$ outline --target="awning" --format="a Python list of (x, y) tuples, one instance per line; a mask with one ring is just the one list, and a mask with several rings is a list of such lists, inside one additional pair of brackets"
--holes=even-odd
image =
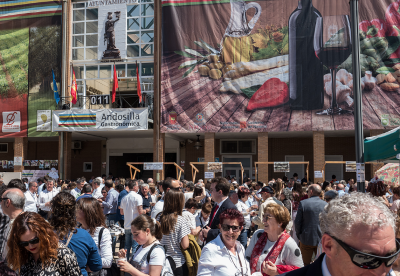
[(400, 126), (388, 132), (375, 136), (364, 139), (364, 162), (371, 162), (375, 161), (387, 163), (395, 163), (400, 161), (395, 156), (400, 153)]

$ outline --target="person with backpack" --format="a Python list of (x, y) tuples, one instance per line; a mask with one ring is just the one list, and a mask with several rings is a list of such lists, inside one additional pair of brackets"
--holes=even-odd
[[(77, 206), (76, 219), (80, 224), (80, 228), (85, 229), (90, 235), (93, 239), (98, 249), (99, 254), (101, 258), (102, 264), (102, 270), (106, 269), (111, 267), (113, 258), (112, 243), (112, 239), (110, 231), (106, 227), (105, 220), (106, 220), (105, 216), (102, 211), (100, 203), (94, 198), (83, 198), (77, 202)], [(97, 275), (101, 275), (101, 270), (96, 273), (91, 273), (92, 276)]]
[[(120, 270), (133, 276), (145, 275), (154, 276), (160, 276), (167, 259), (165, 254), (165, 250), (158, 240), (162, 238), (162, 234), (160, 230), (160, 226), (158, 222), (156, 224), (148, 215), (140, 215), (134, 219), (131, 224), (131, 228), (133, 239), (140, 245), (129, 261), (119, 260), (118, 263)], [(118, 254), (119, 258), (126, 258), (126, 249), (121, 249)]]
[(161, 244), (165, 246), (167, 255), (171, 256), (175, 262), (176, 268), (173, 272), (175, 276), (187, 276), (189, 272), (185, 257), (182, 251), (188, 249), (190, 244), (189, 241), (189, 235), (191, 232), (190, 227), (186, 220), (182, 215), (182, 211), (185, 203), (184, 194), (178, 190), (169, 190), (164, 196), (164, 205), (163, 210), (156, 218), (159, 220), (162, 234)]

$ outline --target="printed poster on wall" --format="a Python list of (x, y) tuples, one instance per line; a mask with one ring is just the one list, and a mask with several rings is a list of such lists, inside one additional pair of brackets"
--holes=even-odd
[[(354, 101), (351, 30), (349, 1), (345, 0), (334, 1), (310, 0), (256, 1), (232, 0), (228, 1), (205, 0), (201, 1), (179, 0), (162, 0), (163, 49), (161, 93), (162, 108), (161, 113), (161, 132), (237, 132), (354, 130)], [(365, 129), (384, 129), (400, 126), (400, 112), (397, 108), (400, 104), (400, 22), (399, 1), (387, 0), (368, 0), (359, 2), (360, 33), (363, 123)]]
[(51, 131), (51, 110), (37, 110), (37, 131)]
[(0, 120), (0, 137), (52, 136), (57, 133), (45, 132), (36, 133), (36, 109), (55, 109), (56, 105), (51, 85), (52, 79), (51, 70), (54, 69), (57, 82), (60, 84), (61, 44), (61, 15), (62, 9), (61, 2), (50, 0), (28, 0), (24, 1), (0, 1), (0, 54), (1, 58), (0, 77), (0, 112), (19, 112), (19, 123), (12, 128), (4, 127), (4, 118)]
[(100, 131), (113, 129), (114, 130), (122, 130), (126, 129), (135, 130), (148, 130), (148, 108), (125, 108), (123, 109), (105, 109), (81, 110), (77, 109), (71, 110), (63, 110), (53, 111), (52, 131)]
[(53, 178), (56, 179), (58, 179), (58, 170), (57, 170), (53, 168), (50, 170), (23, 170), (22, 174), (22, 178), (28, 178), (28, 182), (35, 181), (37, 181), (37, 179), (45, 176), (48, 175)]
[(2, 112), (3, 121), (2, 128), (2, 132), (20, 132), (21, 130), (21, 116), (20, 111), (12, 111), (10, 112)]

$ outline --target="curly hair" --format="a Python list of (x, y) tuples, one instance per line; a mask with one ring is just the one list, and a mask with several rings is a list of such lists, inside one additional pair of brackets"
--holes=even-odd
[(63, 240), (67, 238), (68, 234), (72, 231), (76, 232), (76, 198), (69, 193), (65, 192), (60, 192), (50, 202), (51, 206), (52, 214), (48, 222), (54, 227), (54, 229), (58, 235), (60, 240)]
[(376, 198), (367, 193), (354, 192), (348, 195), (345, 195), (340, 198), (336, 198), (330, 201), (329, 203), (319, 215), (320, 221), (321, 232), (337, 237), (350, 237), (352, 228), (355, 225), (362, 225), (368, 227), (381, 227), (390, 226), (396, 234), (395, 218), (394, 214), (381, 202)]
[(88, 226), (90, 235), (94, 235), (96, 228), (101, 226), (106, 227), (105, 221), (106, 219), (100, 204), (95, 198), (82, 198), (77, 202), (76, 209), (78, 210), (82, 210), (84, 214), (86, 223)]
[(367, 188), (367, 192), (371, 193), (374, 196), (382, 196), (386, 194), (386, 187), (382, 181), (378, 181), (374, 182), (370, 182)]
[(8, 247), (13, 249), (8, 251), (7, 258), (7, 262), (10, 268), (14, 270), (19, 271), (24, 264), (29, 260), (31, 253), (19, 244), (21, 242), (20, 237), (28, 231), (35, 232), (39, 239), (40, 253), (40, 258), (42, 262), (42, 267), (48, 266), (57, 260), (58, 239), (50, 224), (46, 221), (38, 214), (34, 212), (23, 212), (14, 221), (7, 244)]
[(223, 224), (224, 220), (237, 220), (239, 224), (239, 226), (243, 226), (244, 224), (244, 219), (243, 214), (239, 211), (235, 209), (225, 209), (227, 210), (223, 211), (219, 217), (220, 219), (220, 224)]
[(247, 195), (251, 194), (250, 193), (250, 190), (249, 189), (242, 186), (240, 187), (239, 187), (237, 192), (239, 199), (241, 199)]

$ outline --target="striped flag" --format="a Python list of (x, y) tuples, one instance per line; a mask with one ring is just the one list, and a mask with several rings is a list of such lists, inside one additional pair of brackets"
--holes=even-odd
[(72, 69), (73, 75), (71, 89), (71, 100), (72, 104), (76, 104), (77, 100), (77, 85), (75, 73), (73, 67)]

